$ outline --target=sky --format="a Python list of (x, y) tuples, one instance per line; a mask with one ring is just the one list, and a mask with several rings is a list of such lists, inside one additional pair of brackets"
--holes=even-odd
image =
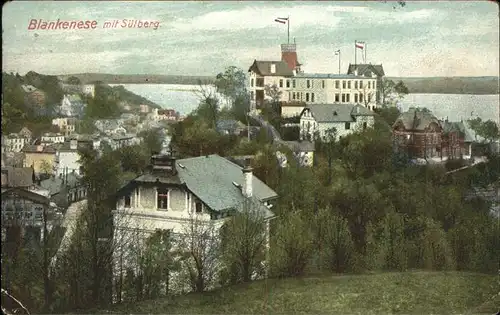
[[(499, 8), (494, 1), (471, 1), (407, 2), (405, 7), (394, 8), (395, 3), (381, 1), (317, 2), (263, 2), (241, 1), (202, 2), (104, 1), (13, 1), (5, 4), (2, 11), (3, 46), (2, 71), (24, 73), (31, 71), (46, 74), (67, 74), (89, 72), (121, 74), (203, 75), (213, 76), (232, 65), (247, 70), (254, 60), (281, 60), (280, 44), (287, 42), (287, 26), (273, 21), (278, 17), (290, 17), (290, 38), (296, 42), (298, 57), (306, 73), (338, 73), (339, 59), (333, 52), (340, 49), (341, 72), (345, 73), (350, 62), (354, 64), (355, 40), (366, 42), (366, 62), (383, 65), (387, 76), (398, 77), (469, 76), (499, 76)], [(31, 19), (74, 21), (97, 20), (97, 29), (55, 30), (27, 30)], [(157, 30), (149, 28), (103, 28), (104, 21), (123, 20), (160, 21)], [(363, 60), (359, 49), (358, 63)]]

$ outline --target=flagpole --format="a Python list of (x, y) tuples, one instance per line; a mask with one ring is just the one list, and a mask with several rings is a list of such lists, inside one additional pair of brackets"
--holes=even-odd
[(357, 45), (357, 40), (355, 40), (355, 61), (354, 65), (356, 66), (357, 62), (357, 50), (356, 43)]
[(339, 56), (339, 76), (341, 72), (341, 54), (340, 50), (338, 50)]
[(288, 24), (288, 44), (290, 44), (290, 17), (288, 14), (287, 26)]
[(364, 59), (365, 65), (367, 62), (366, 57), (367, 45), (365, 41), (364, 48)]

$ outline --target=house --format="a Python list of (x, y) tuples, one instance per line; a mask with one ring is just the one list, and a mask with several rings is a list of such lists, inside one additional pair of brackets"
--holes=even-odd
[(81, 87), (81, 92), (85, 95), (89, 96), (93, 98), (95, 97), (95, 84), (83, 84)]
[[(385, 73), (382, 64), (378, 65), (366, 64), (349, 64), (347, 74), (361, 75), (362, 76), (372, 78), (376, 78), (376, 82), (377, 86), (382, 86), (384, 77), (385, 77)], [(376, 92), (376, 101), (378, 105), (382, 102), (381, 97), (381, 91), (379, 88)]]
[(111, 146), (114, 150), (133, 145), (138, 144), (139, 142), (135, 134), (118, 134), (111, 137)]
[(154, 112), (158, 114), (156, 115), (155, 116), (155, 120), (162, 121), (177, 121), (179, 116), (179, 113), (172, 109), (167, 109), (161, 110), (155, 109)]
[(55, 170), (56, 162), (56, 150), (52, 146), (32, 145), (27, 145), (21, 150), (25, 153), (24, 167), (33, 167), (36, 174), (53, 174)]
[(45, 180), (41, 181), (40, 186), (49, 191), (50, 200), (54, 202), (58, 206), (62, 208), (66, 208), (73, 203), (85, 199), (87, 191), (85, 186), (81, 179), (83, 178), (75, 173), (77, 172), (65, 172), (67, 173), (62, 173)]
[(443, 128), (442, 143), (442, 156), (453, 159), (461, 158), (472, 158), (472, 143), (475, 141), (469, 130), (462, 121), (458, 122), (451, 122), (448, 119), (440, 121)]
[(148, 105), (144, 104), (140, 104), (139, 106), (140, 110), (140, 113), (149, 113), (151, 109), (152, 108)]
[(41, 141), (41, 142), (47, 144), (62, 143), (65, 141), (65, 137), (63, 134), (59, 133), (46, 133), (42, 136)]
[(245, 130), (246, 126), (242, 122), (234, 120), (218, 120), (216, 124), (216, 129), (219, 133), (228, 135), (231, 134), (235, 135), (239, 135)]
[(32, 138), (33, 134), (27, 127), (23, 127), (19, 132), (18, 134), (23, 137), (29, 140), (29, 142)]
[(310, 141), (282, 141), (282, 143), (288, 147), (292, 152), (301, 166), (313, 166), (315, 146), (314, 142)]
[(23, 167), (21, 168), (5, 166), (1, 168), (1, 188), (17, 188), (30, 189), (34, 184), (35, 177), (33, 168), (29, 167)]
[(306, 106), (300, 116), (300, 140), (306, 139), (311, 140), (317, 135), (328, 142), (329, 137), (334, 135), (337, 140), (359, 130), (373, 126), (374, 122), (374, 113), (362, 105), (342, 104), (314, 104)]
[(179, 236), (185, 234), (194, 220), (207, 224), (213, 224), (216, 230), (220, 228), (228, 217), (241, 208), (242, 204), (251, 200), (255, 208), (267, 221), (267, 226), (269, 234), (269, 220), (275, 216), (269, 209), (270, 203), (276, 199), (278, 194), (252, 174), (252, 169), (248, 167), (243, 168), (223, 157), (212, 155), (177, 160), (171, 155), (157, 155), (152, 157), (150, 170), (144, 174), (131, 181), (118, 191), (116, 209), (113, 213), (115, 230), (115, 239), (123, 239), (126, 231), (141, 231), (143, 239), (157, 230), (167, 230), (173, 235)]
[[(58, 176), (65, 173), (74, 173), (80, 176), (81, 172), (81, 165), (79, 161), (80, 157), (78, 151), (78, 140), (73, 139), (68, 142), (65, 142), (61, 147), (57, 149), (56, 158), (56, 175)], [(82, 147), (82, 145), (79, 146)]]
[(30, 144), (30, 139), (24, 137), (19, 134), (13, 133), (3, 137), (5, 142), (4, 144), (6, 153), (7, 152), (21, 152), (22, 148), (26, 145)]
[(76, 94), (72, 94), (72, 95), (65, 94), (61, 102), (60, 110), (59, 110), (62, 115), (69, 117), (79, 117), (83, 116), (85, 105), (80, 96)]
[(59, 117), (61, 118), (56, 118), (52, 120), (52, 125), (54, 125), (58, 127), (61, 133), (62, 133), (66, 136), (70, 135), (75, 132), (78, 121), (76, 118), (70, 117)]
[(33, 86), (27, 86), (25, 90), (25, 88), (22, 89), (24, 89), (26, 93), (25, 98), (25, 103), (29, 106), (30, 106), (36, 110), (38, 110), (44, 108), (46, 103), (46, 94), (42, 91), (38, 89), (32, 90)]
[(66, 142), (67, 142), (65, 146), (68, 146), (68, 143), (71, 143), (72, 139), (77, 141), (78, 148), (85, 148), (83, 147), (90, 148), (95, 150), (99, 149), (100, 145), (100, 139), (99, 135), (95, 134), (94, 135), (86, 134), (73, 134), (67, 137), (66, 138)]
[(395, 149), (396, 152), (406, 152), (412, 159), (421, 158), (441, 158), (442, 138), (443, 128), (440, 122), (431, 112), (418, 110), (412, 107), (410, 110), (401, 114), (392, 126)]
[(25, 93), (29, 93), (33, 92), (37, 90), (37, 88), (31, 85), (23, 85), (21, 86)]
[[(282, 61), (259, 61), (255, 60), (249, 69), (249, 79), (247, 88), (250, 92), (251, 109), (261, 108), (265, 102), (274, 99), (283, 102), (290, 102), (294, 105), (286, 106), (286, 110), (282, 110), (282, 115), (289, 117), (296, 113), (300, 110), (299, 103), (314, 104), (331, 104), (335, 103), (350, 104), (360, 104), (373, 111), (377, 106), (377, 88), (380, 84), (377, 76), (368, 75), (369, 71), (355, 71), (344, 74), (314, 73), (304, 73), (298, 64), (295, 44), (282, 44)], [(265, 88), (269, 85), (276, 85), (278, 95), (266, 95)], [(384, 70), (379, 66), (373, 66), (377, 70)]]

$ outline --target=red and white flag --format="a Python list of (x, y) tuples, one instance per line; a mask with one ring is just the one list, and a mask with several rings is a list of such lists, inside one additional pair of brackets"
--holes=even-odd
[(275, 21), (276, 22), (283, 24), (286, 24), (288, 20), (288, 18), (276, 18)]
[(355, 47), (360, 49), (364, 49), (365, 45), (365, 42), (357, 42), (356, 40), (355, 45)]

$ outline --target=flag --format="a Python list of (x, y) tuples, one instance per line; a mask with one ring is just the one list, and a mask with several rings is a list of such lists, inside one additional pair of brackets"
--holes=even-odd
[(340, 50), (336, 50), (338, 51), (335, 51), (335, 55), (340, 55)]
[(279, 17), (275, 19), (276, 20), (274, 21), (282, 24), (286, 24), (288, 20), (288, 18), (279, 18)]
[(355, 42), (355, 47), (360, 49), (364, 49), (365, 45), (365, 42)]

